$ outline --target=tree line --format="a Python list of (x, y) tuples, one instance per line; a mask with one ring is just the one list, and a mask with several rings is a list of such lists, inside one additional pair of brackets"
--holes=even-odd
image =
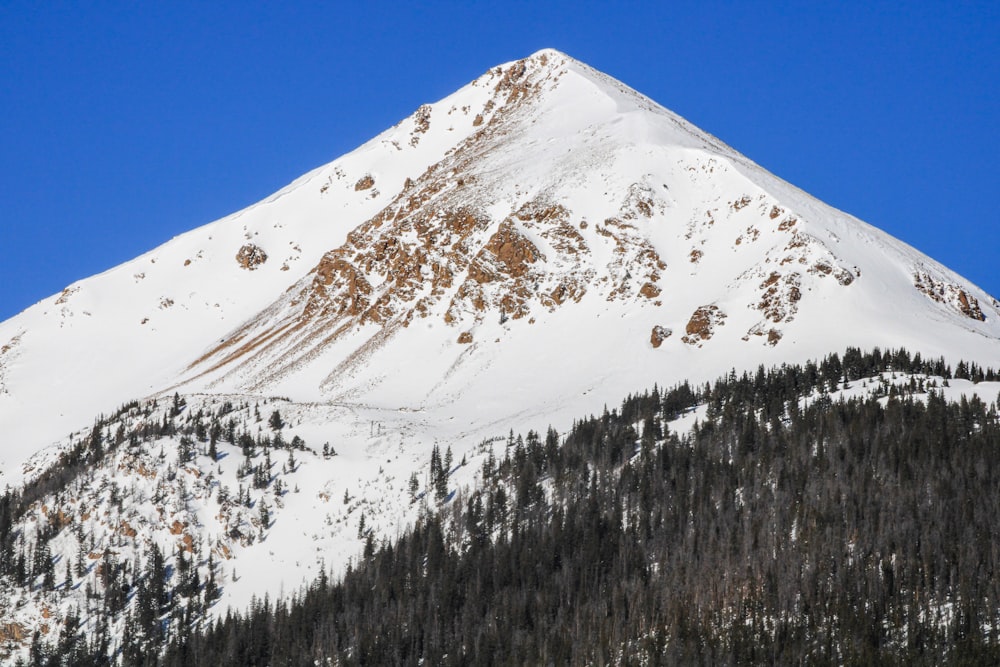
[[(993, 527), (1000, 513), (1000, 423), (996, 404), (974, 398), (946, 401), (938, 381), (996, 379), (995, 371), (964, 363), (955, 368), (902, 351), (851, 351), (816, 362), (728, 375), (712, 383), (655, 388), (627, 397), (618, 408), (576, 421), (568, 432), (510, 434), (502, 447), (488, 447), (476, 489), (445, 495), (450, 456), (432, 456), (431, 488), (438, 507), (397, 538), (378, 543), (367, 533), (363, 552), (338, 581), (325, 575), (290, 599), (255, 601), (248, 610), (205, 623), (180, 617), (169, 635), (148, 635), (169, 612), (157, 583), (167, 576), (154, 570), (137, 579), (149, 603), (134, 607), (136, 641), (128, 637), (109, 655), (135, 665), (430, 665), (617, 664), (625, 665), (724, 664), (1000, 664), (1000, 552)], [(67, 639), (62, 644), (32, 649), (32, 665), (106, 664), (110, 648)], [(844, 399), (836, 393), (856, 382), (872, 383), (863, 398)], [(673, 431), (670, 423), (696, 409), (700, 417), (690, 430)], [(193, 591), (208, 583), (187, 581)]]

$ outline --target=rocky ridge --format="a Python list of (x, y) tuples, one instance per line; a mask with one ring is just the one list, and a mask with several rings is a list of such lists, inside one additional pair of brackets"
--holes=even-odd
[[(188, 378), (200, 386), (255, 390), (280, 385), (320, 359), (329, 367), (319, 389), (337, 394), (344, 378), (358, 373), (414, 323), (429, 319), (445, 324), (446, 338), (457, 346), (505, 339), (490, 323), (536, 322), (539, 317), (592, 299), (633, 311), (648, 311), (688, 332), (679, 341), (699, 349), (740, 309), (731, 334), (743, 342), (779, 346), (813, 292), (838, 300), (827, 286), (850, 293), (862, 278), (861, 260), (844, 256), (838, 233), (821, 223), (816, 211), (798, 211), (767, 188), (775, 179), (748, 172), (741, 156), (635, 93), (561, 54), (549, 51), (491, 70), (471, 84), (481, 107), (449, 100), (421, 107), (411, 120), (411, 145), (440, 123), (471, 123), (470, 133), (418, 176), (408, 178), (383, 209), (351, 231), (342, 245), (328, 251), (306, 277), (190, 366)], [(948, 299), (941, 290), (920, 290), (968, 318), (984, 321), (975, 298), (956, 288)], [(593, 96), (606, 106), (570, 119), (562, 115), (573, 97)], [(708, 292), (711, 303), (685, 305), (678, 292)], [(372, 188), (376, 176), (367, 171), (355, 188)], [(640, 152), (635, 135), (660, 137)], [(595, 183), (604, 195), (593, 197)], [(566, 143), (566, 151), (548, 145)]]
[[(40, 495), (19, 526), (19, 545), (34, 549), (41, 531), (73, 571), (44, 591), (44, 571), (35, 572), (26, 588), (7, 589), (12, 605), (0, 609), (0, 638), (24, 645), (27, 630), (50, 625), (58, 601), (81, 605), (92, 620), (85, 585), (105, 586), (109, 550), (118, 562), (144, 561), (156, 543), (173, 566), (191, 557), (200, 582), (217, 575), (225, 603), (244, 607), (259, 588), (286, 592), (327, 565), (343, 566), (369, 535), (388, 536), (414, 517), (427, 484), (406, 482), (440, 446), (474, 463), (452, 470), (452, 491), (476, 481), (472, 466), (510, 430), (558, 428), (637, 389), (681, 380), (706, 381), (731, 370), (816, 358), (848, 346), (906, 347), (927, 357), (991, 362), (1000, 356), (1000, 303), (947, 268), (887, 235), (806, 195), (652, 101), (565, 55), (549, 50), (492, 69), (454, 94), (417, 111), (357, 150), (308, 174), (255, 206), (184, 235), (124, 265), (71, 286), (0, 326), (0, 429), (10, 443), (0, 462), (3, 484), (22, 485), (96, 434), (84, 426), (97, 414), (115, 414), (97, 430), (105, 455), (60, 492)], [(220, 451), (210, 456), (212, 419), (236, 422), (234, 438), (215, 438)], [(271, 428), (254, 410), (280, 410), (287, 425)]]

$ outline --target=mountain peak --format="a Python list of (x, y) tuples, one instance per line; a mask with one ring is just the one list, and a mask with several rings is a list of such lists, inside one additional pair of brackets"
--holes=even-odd
[[(511, 430), (562, 431), (573, 421), (646, 386), (707, 382), (730, 371), (815, 360), (848, 348), (904, 348), (928, 358), (989, 363), (1000, 357), (1000, 303), (947, 268), (869, 225), (819, 202), (627, 86), (557, 51), (547, 49), (491, 69), (453, 94), (417, 111), (350, 153), (318, 168), (261, 202), (175, 239), (125, 264), (77, 283), (0, 325), (0, 486), (43, 476), (65, 451), (71, 477), (101, 451), (117, 449), (91, 477), (76, 477), (66, 513), (56, 499), (33, 502), (39, 524), (67, 530), (58, 558), (128, 562), (154, 542), (188, 554), (206, 545), (226, 575), (226, 602), (236, 605), (296, 586), (296, 578), (345, 562), (366, 535), (386, 536), (419, 512), (417, 473), (436, 449), (483, 456)], [(10, 604), (8, 612), (44, 628), (51, 611), (44, 596), (35, 607)], [(282, 488), (270, 476), (270, 455), (287, 449)], [(87, 526), (86, 544), (70, 534), (74, 514)], [(79, 581), (59, 594), (86, 602)], [(108, 496), (126, 499), (126, 513), (108, 506)], [(227, 440), (235, 449), (216, 457), (216, 440)], [(170, 441), (182, 422), (193, 436)], [(475, 463), (460, 473), (472, 484)], [(288, 518), (273, 524), (270, 507)]]
[[(476, 385), (510, 349), (540, 336), (531, 327), (575, 331), (581, 313), (590, 326), (597, 317), (629, 321), (636, 329), (625, 338), (613, 329), (599, 345), (610, 358), (630, 349), (621, 365), (641, 375), (654, 348), (648, 369), (677, 361), (664, 351), (710, 351), (728, 361), (737, 348), (797, 348), (818, 332), (845, 328), (835, 348), (865, 338), (889, 347), (891, 335), (858, 334), (876, 320), (899, 334), (926, 316), (925, 306), (941, 307), (934, 315), (997, 339), (997, 325), (983, 314), (973, 290), (942, 269), (926, 274), (919, 253), (804, 195), (628, 87), (554, 50), (543, 50), (527, 58), (497, 66), (457, 93), (416, 113), (409, 145), (447, 145), (440, 158), (403, 183), (375, 214), (356, 227), (299, 282), (188, 367), (187, 381), (212, 390), (293, 392), (302, 389), (303, 368), (313, 379), (317, 399), (383, 395), (389, 368), (413, 368), (407, 389), (394, 392), (409, 406), (450, 401), (457, 387), (441, 378), (463, 369)], [(886, 304), (872, 289), (888, 280), (908, 299)], [(392, 181), (373, 172), (363, 184)], [(859, 302), (871, 304), (861, 319), (854, 314)], [(662, 331), (686, 332), (669, 342)]]
[[(459, 398), (488, 424), (528, 408), (548, 421), (591, 410), (597, 384), (616, 395), (670, 377), (708, 378), (731, 367), (815, 357), (849, 346), (906, 346), (932, 356), (1000, 357), (1000, 303), (907, 245), (805, 194), (626, 85), (550, 48), (522, 59), (496, 66), (445, 99), (426, 105), (351, 153), (317, 169), (262, 202), (176, 239), (124, 265), (79, 283), (0, 326), (0, 426), (26, 453), (127, 400), (164, 391), (254, 392), (409, 409), (441, 408), (440, 420), (457, 414)], [(23, 405), (51, 405), (46, 431), (22, 418)], [(52, 386), (47, 369), (58, 369), (64, 384)]]

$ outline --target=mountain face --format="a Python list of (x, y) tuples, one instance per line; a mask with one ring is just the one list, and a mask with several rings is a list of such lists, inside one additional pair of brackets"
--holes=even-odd
[(746, 358), (770, 360), (854, 344), (892, 344), (919, 332), (920, 346), (935, 354), (947, 354), (959, 337), (978, 342), (977, 349), (997, 349), (997, 302), (939, 266), (883, 234), (796, 192), (720, 143), (624, 86), (556, 52), (543, 52), (523, 61), (497, 68), (437, 105), (424, 107), (403, 125), (408, 140), (389, 139), (401, 151), (436, 139), (433, 129), (460, 134), (441, 160), (402, 182), (372, 168), (353, 184), (361, 192), (381, 186), (395, 194), (382, 209), (353, 229), (342, 244), (328, 251), (303, 279), (188, 367), (183, 379), (191, 386), (300, 394), (303, 388), (320, 400), (373, 402), (383, 406), (443, 407), (474, 393), (477, 405), (498, 387), (516, 384), (530, 354), (555, 377), (573, 374), (572, 382), (541, 386), (529, 404), (554, 395), (578, 396), (590, 378), (607, 375), (596, 366), (578, 362), (581, 356), (610, 361), (621, 369), (612, 380), (656, 377), (711, 366), (713, 373)]
[[(302, 177), (263, 202), (179, 237), (126, 264), (81, 281), (0, 325), (0, 485), (36, 481), (45, 466), (85, 443), (116, 447), (100, 464), (68, 482), (75, 492), (39, 502), (31, 520), (55, 530), (79, 524), (78, 537), (63, 540), (67, 558), (86, 547), (85, 559), (145, 559), (152, 543), (215, 556), (225, 601), (238, 607), (263, 591), (289, 590), (327, 566), (344, 564), (367, 531), (390, 536), (418, 512), (409, 502), (431, 487), (423, 470), (434, 449), (453, 448), (456, 460), (484, 455), (490, 440), (513, 429), (559, 427), (643, 387), (709, 380), (730, 370), (815, 359), (847, 347), (905, 347), (928, 358), (1000, 360), (1000, 303), (956, 274), (894, 238), (805, 194), (627, 86), (553, 50), (492, 69), (437, 104), (429, 104), (356, 150)], [(286, 444), (300, 438), (281, 473), (258, 472), (278, 433)], [(128, 513), (102, 506), (109, 487), (130, 497)], [(242, 448), (245, 461), (207, 452), (209, 443)], [(456, 483), (473, 483), (475, 475), (456, 465)], [(39, 602), (25, 626), (47, 619)], [(201, 582), (216, 571), (201, 559)], [(97, 577), (94, 565), (77, 567), (84, 577)], [(272, 410), (288, 425), (267, 425)]]
[[(672, 377), (709, 378), (734, 366), (810, 358), (847, 346), (905, 345), (928, 355), (1000, 358), (1000, 306), (995, 299), (932, 260), (876, 229), (807, 196), (634, 90), (558, 52), (548, 50), (493, 69), (442, 101), (426, 106), (359, 149), (308, 174), (257, 205), (175, 239), (135, 260), (72, 286), (0, 325), (0, 426), (15, 444), (3, 452), (4, 475), (13, 480), (24, 458), (64, 433), (131, 398), (175, 390), (283, 395), (297, 400), (359, 404), (391, 409), (436, 410), (444, 420), (476, 408), (474, 423), (490, 423), (527, 410), (545, 421), (598, 408), (606, 396)], [(526, 368), (548, 380), (523, 382)], [(39, 408), (50, 428), (38, 426)]]

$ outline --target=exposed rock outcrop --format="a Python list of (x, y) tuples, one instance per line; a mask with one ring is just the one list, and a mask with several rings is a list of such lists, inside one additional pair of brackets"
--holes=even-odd
[(261, 247), (254, 244), (246, 244), (240, 248), (236, 256), (236, 260), (242, 268), (249, 270), (254, 270), (267, 261), (268, 257), (267, 253)]
[(702, 343), (711, 339), (717, 327), (723, 325), (727, 315), (717, 306), (713, 304), (699, 307), (693, 313), (686, 327), (686, 334), (682, 339), (686, 344), (701, 346)]
[(673, 333), (671, 329), (656, 324), (652, 329), (651, 333), (650, 342), (653, 348), (659, 348), (666, 339), (670, 337)]
[(943, 280), (936, 279), (926, 272), (919, 271), (914, 273), (914, 285), (916, 289), (934, 301), (951, 307), (970, 319), (985, 321), (985, 316), (977, 299), (959, 287)]

